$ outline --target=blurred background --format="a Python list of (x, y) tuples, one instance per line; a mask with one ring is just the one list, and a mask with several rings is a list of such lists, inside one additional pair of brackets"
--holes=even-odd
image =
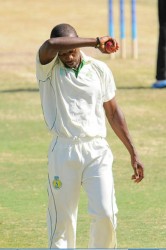
[[(30, 83), (35, 82), (35, 62), (34, 58), (39, 47), (49, 37), (51, 29), (57, 24), (65, 22), (74, 26), (78, 32), (79, 36), (86, 37), (94, 37), (108, 35), (108, 0), (102, 0), (90, 1), (86, 0), (74, 1), (76, 0), (67, 1), (63, 0), (59, 1), (54, 0), (34, 1), (30, 0), (26, 1), (18, 0), (8, 0), (4, 1), (0, 1), (1, 5), (0, 25), (1, 31), (0, 37), (1, 55), (1, 88), (7, 78), (8, 84), (14, 78), (17, 83), (25, 82)], [(157, 0), (137, 0), (137, 26), (138, 38), (139, 60), (135, 61), (131, 60), (132, 47), (131, 34), (131, 7), (130, 0), (125, 0), (126, 41), (127, 53), (127, 62), (117, 60), (112, 62), (105, 56), (100, 55), (96, 50), (92, 48), (88, 51), (91, 55), (95, 55), (108, 61), (113, 71), (120, 71), (115, 75), (117, 86), (130, 85), (131, 79), (127, 75), (132, 73), (132, 86), (144, 86), (148, 87), (154, 80), (154, 76), (158, 33), (157, 4)], [(119, 24), (119, 0), (114, 0), (113, 8), (115, 37), (120, 43)], [(7, 87), (6, 82), (4, 87)], [(15, 85), (13, 81), (13, 87)]]

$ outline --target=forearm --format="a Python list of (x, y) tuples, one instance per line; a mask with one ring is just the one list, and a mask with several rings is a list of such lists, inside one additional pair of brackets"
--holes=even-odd
[(51, 38), (44, 42), (39, 51), (40, 62), (43, 64), (47, 64), (48, 63), (56, 56), (59, 51), (77, 49), (75, 48), (84, 47), (95, 47), (97, 43), (97, 39), (93, 38), (88, 38), (70, 37), (58, 37), (56, 38)]
[(122, 112), (116, 102), (116, 100), (114, 97), (113, 99), (103, 104), (107, 118), (113, 130), (119, 138), (123, 143), (129, 152), (131, 157), (131, 164), (133, 168), (134, 172), (133, 176), (132, 174), (132, 179), (135, 180), (136, 183), (140, 182), (144, 177), (144, 171), (143, 164), (139, 161), (137, 153), (133, 143), (126, 123), (125, 118)]
[(126, 123), (125, 118), (122, 112), (118, 106), (114, 113), (112, 117), (107, 116), (109, 122), (113, 130), (119, 138), (123, 143), (129, 152), (132, 158), (133, 157), (137, 155), (136, 150), (133, 143), (132, 139), (129, 133), (128, 128)]
[[(70, 50), (83, 47), (93, 47), (97, 48), (103, 53), (110, 54), (108, 53), (113, 53), (117, 51), (119, 47), (118, 44), (115, 39), (112, 38), (108, 36), (104, 36), (106, 37), (96, 38), (91, 38), (71, 37), (61, 37), (51, 38), (44, 42), (40, 48), (39, 53), (40, 60), (42, 64), (46, 64), (50, 62), (57, 54), (60, 51)], [(113, 42), (113, 46), (111, 47), (111, 51), (108, 52), (105, 48), (105, 45), (107, 41), (111, 41)]]
[[(50, 38), (50, 39), (46, 41), (47, 47), (56, 51), (66, 50), (84, 47), (93, 47), (97, 48), (103, 53), (112, 53), (116, 52), (119, 48), (119, 46), (116, 40), (113, 38), (109, 36), (102, 36), (104, 37), (90, 38), (72, 37), (62, 37)], [(106, 50), (105, 45), (108, 41), (111, 41), (112, 46), (110, 51)]]
[(97, 42), (96, 38), (89, 38), (71, 37), (59, 37), (55, 38), (49, 38), (51, 39), (47, 40), (48, 44), (48, 46), (56, 51), (66, 50), (78, 48), (83, 47), (96, 47), (97, 43)]

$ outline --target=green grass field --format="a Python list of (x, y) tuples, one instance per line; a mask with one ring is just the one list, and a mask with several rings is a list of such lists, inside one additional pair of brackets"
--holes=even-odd
[[(107, 0), (90, 1), (86, 0), (57, 1), (53, 0), (46, 1), (32, 0), (25, 1), (19, 0), (0, 0), (1, 7), (0, 14), (0, 44), (1, 48), (0, 87), (0, 212), (0, 248), (47, 248), (46, 212), (47, 208), (47, 151), (51, 136), (47, 130), (43, 119), (39, 96), (38, 88), (35, 77), (35, 57), (37, 50), (43, 41), (47, 39), (53, 26), (59, 23), (66, 22), (76, 27), (80, 36), (87, 37), (95, 37), (107, 34)], [(119, 210), (117, 235), (119, 248), (166, 248), (166, 202), (165, 187), (166, 173), (165, 169), (166, 161), (166, 97), (166, 89), (156, 90), (149, 88), (155, 79), (155, 71), (158, 33), (157, 12), (157, 0), (137, 0), (137, 9), (139, 58), (134, 61), (131, 56), (130, 23), (130, 9), (129, 0), (126, 0), (127, 51), (128, 57), (125, 61), (120, 58), (120, 52), (114, 60), (106, 55), (102, 55), (94, 49), (85, 49), (89, 54), (106, 62), (112, 70), (117, 84), (117, 99), (124, 113), (132, 136), (142, 161), (145, 166), (145, 179), (138, 185), (133, 183), (130, 179), (132, 172), (129, 154), (108, 126), (108, 134), (107, 138), (114, 154), (114, 173), (117, 201)], [(82, 191), (79, 208), (77, 243), (77, 248), (86, 248), (88, 243), (89, 227), (90, 220), (87, 211), (87, 199)], [(115, 3), (115, 18), (118, 22), (118, 0)], [(118, 24), (116, 24), (115, 35), (119, 41)]]

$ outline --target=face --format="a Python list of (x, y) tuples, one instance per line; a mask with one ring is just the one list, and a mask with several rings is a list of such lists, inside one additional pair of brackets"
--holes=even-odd
[(69, 50), (59, 51), (58, 55), (60, 59), (64, 64), (66, 66), (72, 68), (77, 68), (79, 65), (81, 61), (81, 56), (80, 51), (77, 47), (77, 49), (73, 49)]

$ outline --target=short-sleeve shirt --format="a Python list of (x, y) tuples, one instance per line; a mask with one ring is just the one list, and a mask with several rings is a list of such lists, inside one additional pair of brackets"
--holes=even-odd
[(103, 103), (112, 99), (115, 95), (116, 88), (113, 76), (111, 71), (105, 63), (88, 56), (86, 56), (81, 50), (81, 56), (84, 61), (84, 65), (81, 69), (77, 77), (76, 76), (74, 71), (70, 68), (65, 67), (57, 55), (50, 63), (43, 65), (41, 64), (39, 58), (39, 52), (37, 53), (36, 64), (36, 72), (39, 88), (42, 108), (45, 120), (49, 130), (61, 137), (102, 137), (106, 137), (105, 112), (104, 113)]

